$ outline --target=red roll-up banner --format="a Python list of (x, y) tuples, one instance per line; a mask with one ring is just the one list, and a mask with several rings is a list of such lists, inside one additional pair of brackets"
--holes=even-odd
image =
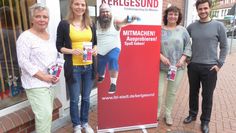
[(158, 125), (157, 120), (158, 86), (160, 54), (162, 10), (162, 0), (97, 0), (97, 14), (99, 17), (99, 6), (103, 3), (110, 5), (113, 18), (128, 19), (128, 24), (123, 26), (120, 30), (121, 51), (120, 52), (118, 64), (119, 64), (118, 76), (116, 84), (116, 91), (110, 95), (109, 91), (111, 82), (108, 64), (105, 74), (105, 78), (103, 82), (98, 84), (98, 132), (109, 132), (155, 127)]

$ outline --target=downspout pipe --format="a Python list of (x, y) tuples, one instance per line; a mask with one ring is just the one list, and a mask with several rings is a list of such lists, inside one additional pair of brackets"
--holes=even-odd
[(183, 22), (185, 28), (187, 26), (188, 14), (187, 16), (188, 12), (188, 8), (189, 4), (188, 0), (185, 0), (184, 3), (184, 24)]

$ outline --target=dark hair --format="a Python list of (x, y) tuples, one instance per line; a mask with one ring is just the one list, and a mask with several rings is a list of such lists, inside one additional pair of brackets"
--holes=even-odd
[(178, 25), (179, 25), (182, 19), (182, 14), (180, 8), (179, 8), (176, 6), (171, 6), (167, 8), (164, 12), (163, 21), (165, 26), (166, 25), (167, 25), (168, 22), (167, 17), (169, 12), (177, 12), (179, 14), (178, 19), (176, 23)]
[(197, 10), (199, 5), (207, 2), (209, 5), (210, 8), (212, 5), (212, 1), (210, 0), (197, 0), (196, 3), (196, 8)]

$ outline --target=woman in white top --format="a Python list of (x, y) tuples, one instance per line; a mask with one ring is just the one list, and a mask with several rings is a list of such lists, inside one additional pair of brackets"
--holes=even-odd
[(17, 41), (17, 56), (19, 65), (22, 73), (21, 77), (22, 85), (26, 91), (27, 97), (30, 103), (35, 116), (36, 130), (37, 133), (50, 133), (51, 131), (52, 116), (54, 95), (54, 90), (51, 86), (59, 81), (58, 77), (48, 74), (47, 68), (50, 64), (55, 63), (57, 56), (57, 52), (54, 41), (50, 37), (46, 30), (48, 25), (49, 17), (48, 8), (44, 5), (39, 3), (34, 5), (30, 9), (30, 17), (32, 25), (30, 29), (23, 32), (19, 37)]

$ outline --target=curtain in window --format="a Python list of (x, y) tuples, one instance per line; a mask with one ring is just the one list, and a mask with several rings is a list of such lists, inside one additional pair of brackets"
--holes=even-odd
[[(18, 37), (21, 32), (30, 28), (30, 23), (28, 11), (28, 8), (35, 3), (36, 3), (36, 0), (0, 0), (0, 100), (9, 100), (13, 97), (16, 99), (15, 97), (21, 97), (21, 94), (25, 92), (21, 86), (20, 77), (20, 71), (17, 60), (16, 53), (16, 41)], [(4, 104), (4, 107), (1, 104), (4, 102), (0, 101), (0, 108), (1, 109), (7, 106), (9, 106), (18, 102), (19, 102), (19, 100), (10, 100), (7, 105)], [(15, 102), (10, 102), (13, 101)]]

